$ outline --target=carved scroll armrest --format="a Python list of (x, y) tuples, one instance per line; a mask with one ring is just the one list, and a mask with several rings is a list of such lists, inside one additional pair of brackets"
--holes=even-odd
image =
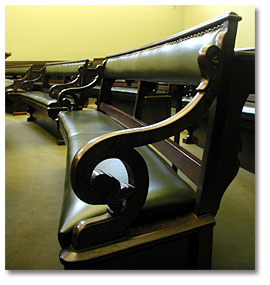
[(56, 84), (51, 87), (49, 91), (49, 96), (52, 98), (57, 98), (60, 92), (65, 89), (68, 88), (75, 86), (78, 84), (81, 78), (81, 75), (78, 75), (76, 78), (71, 81), (64, 84)]
[(32, 65), (27, 71), (25, 75), (21, 78), (17, 79), (14, 79), (13, 84), (13, 90), (16, 92), (20, 87), (24, 81), (28, 79), (32, 71)]
[[(107, 205), (107, 214), (81, 221), (74, 227), (73, 231), (72, 244), (74, 248), (81, 249), (118, 238), (123, 234), (127, 226), (135, 219), (142, 208), (147, 197), (149, 181), (147, 167), (144, 160), (138, 152), (134, 149), (129, 147), (125, 148), (117, 146), (110, 134), (88, 143), (86, 148), (81, 149), (74, 158), (71, 168), (71, 177), (73, 186), (80, 199), (91, 204), (103, 204)], [(126, 169), (128, 176), (128, 183), (123, 183), (110, 175), (99, 170), (93, 170), (103, 159), (116, 158), (122, 161)], [(83, 187), (85, 191), (80, 191)], [(85, 149), (87, 153), (83, 153)]]
[(25, 90), (29, 90), (28, 91), (33, 89), (34, 87), (34, 83), (40, 81), (43, 77), (45, 73), (45, 67), (43, 67), (39, 72), (38, 76), (32, 79), (29, 79), (25, 81), (21, 84), (21, 88)]
[(97, 74), (93, 80), (88, 84), (83, 86), (67, 88), (60, 91), (57, 98), (59, 105), (67, 107), (71, 110), (75, 110), (77, 109), (84, 104), (87, 98), (83, 96), (84, 93), (88, 91), (93, 90), (91, 89), (100, 83), (103, 76), (103, 66), (99, 65), (96, 69), (96, 74)]

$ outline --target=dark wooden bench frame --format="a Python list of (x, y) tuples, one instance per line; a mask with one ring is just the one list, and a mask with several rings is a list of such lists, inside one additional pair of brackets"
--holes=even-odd
[[(212, 238), (216, 215), (224, 192), (238, 172), (239, 164), (237, 154), (240, 150), (241, 140), (239, 134), (239, 124), (242, 108), (247, 96), (247, 87), (254, 79), (254, 73), (246, 74), (245, 69), (246, 62), (235, 60), (234, 53), (234, 44), (238, 22), (241, 18), (237, 14), (230, 12), (203, 24), (158, 42), (143, 47), (107, 57), (103, 67), (98, 67), (96, 79), (84, 88), (89, 91), (102, 80), (98, 104), (99, 111), (123, 123), (128, 129), (124, 131), (109, 133), (90, 142), (79, 149), (73, 160), (68, 177), (75, 193), (82, 201), (91, 204), (95, 201), (105, 199), (94, 193), (99, 184), (110, 189), (111, 180), (106, 180), (106, 175), (101, 174), (101, 178), (93, 171), (98, 162), (111, 157), (116, 157), (128, 164), (141, 188), (142, 194), (134, 199), (128, 212), (117, 217), (121, 221), (116, 228), (113, 222), (108, 222), (106, 230), (98, 227), (107, 221), (108, 217), (98, 217), (89, 223), (85, 221), (79, 226), (74, 225), (73, 240), (69, 247), (62, 248), (60, 259), (66, 269), (205, 269), (211, 269)], [(142, 99), (146, 96), (156, 83), (148, 82), (150, 75), (145, 79), (141, 74), (128, 76), (123, 79), (140, 81), (135, 110), (133, 116), (127, 114), (111, 105), (111, 90), (113, 83), (118, 77), (110, 70), (112, 62), (124, 59), (131, 55), (193, 38), (216, 29), (221, 29), (217, 43), (199, 49), (198, 60), (201, 76), (196, 95), (193, 101), (171, 118), (154, 125), (147, 125), (138, 119), (142, 106)], [(128, 227), (132, 220), (131, 216), (136, 216), (140, 211), (148, 176), (142, 159), (134, 150), (137, 146), (152, 144), (152, 145), (171, 162), (172, 166), (184, 173), (197, 187), (196, 200), (193, 211), (189, 214), (151, 223), (144, 226)], [(187, 128), (210, 108), (210, 112), (206, 143), (202, 160), (187, 151), (172, 140), (168, 138)], [(67, 95), (76, 96), (76, 88), (62, 90), (58, 97), (59, 103), (63, 102)], [(116, 231), (123, 232), (121, 239), (115, 239)], [(95, 241), (95, 235), (101, 238), (103, 230), (103, 240)], [(180, 86), (188, 83), (184, 79), (182, 83), (176, 81)], [(60, 121), (60, 129), (64, 135), (64, 130)], [(89, 245), (80, 248), (80, 243)], [(180, 87), (178, 96), (182, 96)], [(128, 186), (126, 190), (132, 192)], [(95, 179), (99, 179), (95, 185)]]
[(14, 115), (26, 114), (27, 112), (27, 106), (21, 102), (21, 99), (18, 92), (17, 91), (21, 86), (22, 82), (28, 79), (33, 67), (33, 65), (21, 65), (19, 66), (14, 66), (6, 67), (5, 70), (5, 77), (11, 80), (12, 80), (12, 84), (11, 84), (6, 88), (5, 93), (5, 106), (6, 112), (12, 113)]

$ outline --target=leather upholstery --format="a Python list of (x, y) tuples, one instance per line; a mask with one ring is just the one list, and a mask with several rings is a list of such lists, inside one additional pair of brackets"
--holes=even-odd
[(220, 33), (221, 29), (220, 28), (207, 32), (200, 36), (195, 36), (186, 40), (164, 44), (144, 50), (134, 52), (129, 54), (108, 58), (106, 63), (106, 67), (104, 71), (104, 77), (122, 79), (147, 81), (164, 82), (170, 82), (194, 85), (198, 85), (200, 81), (201, 76), (197, 61), (197, 55), (202, 46), (204, 46), (215, 43), (217, 35)]
[(16, 75), (25, 75), (27, 71), (29, 68), (29, 66), (24, 66), (18, 67), (19, 66), (15, 67), (6, 67), (5, 69), (5, 73), (6, 77), (8, 75), (18, 76)]
[(57, 64), (48, 64), (47, 63), (45, 72), (46, 76), (57, 75), (67, 76), (78, 75), (78, 71), (79, 67), (84, 65), (85, 63), (85, 61), (80, 61), (82, 62), (73, 62)]
[(20, 94), (21, 96), (27, 98), (36, 102), (43, 105), (48, 106), (53, 103), (57, 103), (57, 100), (50, 97), (48, 93), (46, 93), (39, 91), (31, 91), (27, 92), (27, 91), (25, 92)]
[[(84, 111), (62, 112), (59, 115), (59, 121), (63, 128), (66, 137), (68, 138), (65, 189), (59, 228), (59, 240), (62, 246), (67, 245), (71, 242), (71, 230), (76, 223), (84, 219), (102, 214), (106, 212), (106, 205), (89, 205), (81, 201), (74, 193), (70, 184), (70, 167), (73, 157), (80, 147), (84, 145), (89, 140), (105, 133), (107, 133), (125, 128), (112, 119), (101, 113), (95, 110)], [(145, 205), (140, 215), (134, 223), (142, 223), (160, 218), (163, 218), (174, 213), (180, 214), (188, 212), (192, 209), (194, 201), (195, 193), (191, 187), (183, 181), (161, 157), (154, 152), (150, 147), (145, 146), (137, 149), (145, 160), (148, 168), (150, 179), (149, 191)], [(109, 173), (114, 176), (122, 182), (127, 182), (127, 177), (124, 166), (119, 160), (111, 159), (110, 162), (104, 160), (97, 168)]]

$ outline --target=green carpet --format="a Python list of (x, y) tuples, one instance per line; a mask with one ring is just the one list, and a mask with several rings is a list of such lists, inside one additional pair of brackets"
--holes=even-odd
[[(27, 116), (13, 116), (6, 113), (5, 146), (6, 158), (5, 163), (5, 194), (5, 263), (6, 270), (52, 270), (63, 269), (58, 257), (60, 249), (57, 238), (58, 225), (64, 184), (66, 147), (56, 145), (55, 139), (43, 129), (31, 122), (26, 121)], [(220, 209), (216, 218), (217, 223), (214, 229), (213, 258), (213, 269), (249, 270), (255, 268), (255, 176), (241, 168), (236, 178), (227, 190), (222, 201)]]
[(63, 269), (58, 259), (60, 248), (57, 238), (57, 232), (64, 184), (65, 164), (66, 147), (56, 145), (55, 139), (43, 129), (31, 122), (26, 121), (27, 116), (13, 116), (6, 113), (6, 161), (6, 172), (5, 176), (6, 182), (6, 202), (5, 206), (6, 210), (6, 269)]
[(223, 196), (220, 208), (216, 217), (216, 225), (214, 229), (213, 256), (213, 261), (212, 268), (215, 269), (242, 270), (250, 270), (255, 269), (255, 178), (253, 174), (241, 168), (240, 167), (238, 174)]

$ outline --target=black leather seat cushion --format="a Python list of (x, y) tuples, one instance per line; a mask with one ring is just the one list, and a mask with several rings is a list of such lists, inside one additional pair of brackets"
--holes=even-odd
[[(68, 138), (67, 151), (67, 162), (64, 194), (59, 229), (59, 239), (62, 246), (68, 245), (71, 241), (71, 232), (74, 225), (78, 222), (86, 218), (97, 216), (106, 212), (106, 205), (90, 205), (79, 200), (72, 190), (70, 184), (70, 165), (74, 156), (80, 147), (84, 145), (89, 140), (105, 133), (125, 128), (112, 119), (98, 111), (92, 110), (84, 111), (60, 112), (59, 119)], [(193, 189), (179, 177), (165, 161), (154, 150), (147, 146), (136, 148), (146, 161), (149, 173), (149, 190), (146, 202), (140, 215), (134, 223), (143, 223), (157, 219), (164, 218), (167, 216), (186, 213), (192, 210), (194, 203), (195, 193)], [(122, 182), (127, 182), (127, 177), (125, 169), (122, 163), (116, 159), (110, 159), (102, 162), (97, 168), (109, 173), (116, 177)]]
[(50, 97), (48, 93), (43, 92), (39, 91), (27, 91), (23, 93), (22, 92), (21, 97), (27, 98), (40, 104), (47, 106), (53, 103), (57, 103), (57, 100)]

